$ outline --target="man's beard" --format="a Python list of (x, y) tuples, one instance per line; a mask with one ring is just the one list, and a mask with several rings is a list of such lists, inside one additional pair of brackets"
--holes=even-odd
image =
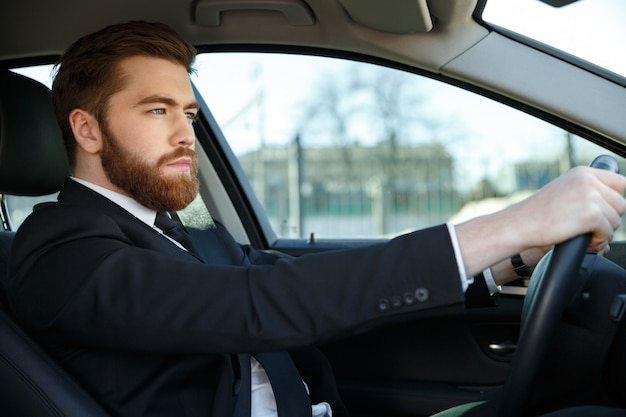
[[(102, 165), (106, 175), (111, 183), (119, 188), (145, 207), (161, 212), (181, 210), (193, 201), (197, 194), (199, 189), (197, 156), (193, 150), (181, 147), (170, 153), (159, 158), (155, 165), (147, 163), (141, 158), (123, 149), (116, 138), (108, 132), (103, 132), (104, 141), (101, 156)], [(182, 157), (191, 157), (190, 172), (182, 172), (177, 175), (164, 175), (162, 170), (165, 166)]]

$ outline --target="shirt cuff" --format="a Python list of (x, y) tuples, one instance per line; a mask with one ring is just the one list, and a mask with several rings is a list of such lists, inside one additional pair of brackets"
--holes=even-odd
[[(469, 286), (474, 282), (473, 277), (468, 277), (465, 271), (465, 267), (463, 261), (458, 240), (455, 229), (453, 224), (447, 222), (446, 226), (447, 225), (451, 240), (456, 260), (462, 288), (463, 292), (465, 292)], [(493, 277), (491, 277), (491, 281), (493, 282)]]
[(488, 268), (483, 271), (483, 275), (485, 282), (486, 285), (489, 291), (490, 295), (493, 295), (500, 292), (501, 290), (501, 286), (497, 285), (493, 276), (490, 268)]

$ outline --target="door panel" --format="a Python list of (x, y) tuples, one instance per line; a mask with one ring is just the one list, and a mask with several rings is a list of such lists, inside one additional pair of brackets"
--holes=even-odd
[[(490, 352), (488, 346), (495, 343), (515, 343), (519, 330), (519, 319), (508, 314), (500, 315), (497, 306), (490, 311), (469, 311), (467, 316), (414, 321), (374, 331), (352, 338), (325, 345), (321, 347), (333, 365), (345, 401), (352, 412), (370, 415), (425, 416), (457, 404), (478, 400), (503, 384), (506, 378), (510, 357), (498, 357)], [(521, 308), (521, 300), (506, 300), (501, 301), (519, 312)]]

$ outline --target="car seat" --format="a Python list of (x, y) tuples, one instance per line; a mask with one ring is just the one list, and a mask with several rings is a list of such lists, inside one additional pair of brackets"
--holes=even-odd
[[(5, 69), (0, 69), (0, 193), (4, 195), (39, 196), (58, 192), (70, 171), (61, 136), (53, 110), (50, 90), (39, 82)], [(8, 259), (14, 231), (2, 230), (0, 234), (0, 412), (3, 416), (56, 417), (108, 417), (107, 413), (20, 328), (13, 318), (7, 306), (4, 296)], [(5, 230), (9, 223), (5, 222)]]

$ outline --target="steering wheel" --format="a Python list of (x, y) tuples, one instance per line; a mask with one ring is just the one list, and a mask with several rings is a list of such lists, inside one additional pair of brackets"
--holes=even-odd
[[(572, 281), (579, 277), (578, 273), (589, 243), (590, 235), (581, 235), (555, 246), (551, 252), (546, 255), (536, 267), (523, 305), (520, 335), (515, 354), (509, 370), (509, 375), (503, 389), (498, 410), (498, 417), (519, 417), (524, 416), (533, 385), (548, 351), (551, 339), (570, 301), (578, 289), (579, 283)], [(618, 172), (618, 165), (615, 159), (605, 154), (596, 158), (589, 166)]]

